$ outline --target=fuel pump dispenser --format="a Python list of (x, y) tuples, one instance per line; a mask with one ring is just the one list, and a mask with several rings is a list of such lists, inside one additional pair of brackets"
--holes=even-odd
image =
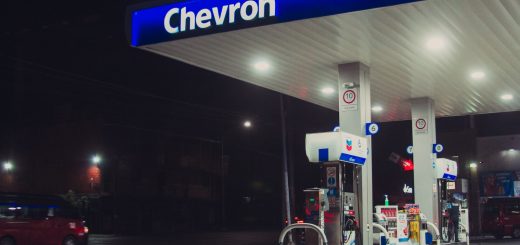
[[(325, 226), (325, 218), (324, 213), (329, 210), (329, 204), (327, 196), (325, 194), (326, 189), (314, 188), (304, 190), (305, 198), (305, 213), (304, 222), (316, 225), (323, 230)], [(322, 241), (317, 233), (312, 232), (310, 233), (305, 233), (305, 239), (306, 243), (310, 244), (314, 244), (321, 245)]]
[(423, 245), (432, 244), (433, 242), (433, 238), (432, 234), (428, 231), (428, 226), (427, 221), (428, 223), (427, 217), (423, 214), (422, 213), (419, 215), (420, 221), (420, 243), (418, 244)]
[[(388, 220), (385, 214), (381, 213), (374, 213), (373, 216), (373, 222), (380, 225), (388, 231)], [(377, 232), (379, 233), (374, 232), (374, 235), (373, 240), (374, 244), (386, 245), (387, 244), (386, 240), (390, 238), (388, 236), (387, 238), (383, 232)]]
[(356, 230), (358, 227), (358, 223), (356, 219), (356, 211), (357, 199), (354, 193), (344, 192), (344, 198), (343, 215), (344, 219), (343, 226), (343, 238), (344, 244), (355, 244), (356, 238)]
[[(328, 132), (324, 133), (307, 134), (306, 139), (306, 152), (310, 163), (322, 164), (322, 188), (325, 188), (325, 194), (329, 204), (329, 210), (324, 212), (324, 231), (330, 245), (350, 245), (355, 244), (356, 238), (357, 223), (359, 206), (357, 203), (358, 198), (352, 193), (346, 193), (345, 186), (347, 176), (345, 173), (346, 164), (350, 164), (363, 165), (366, 160), (368, 151), (366, 138), (343, 132)], [(354, 176), (352, 176), (351, 182), (354, 183)]]
[[(453, 214), (453, 204), (454, 200), (452, 196), (458, 174), (458, 169), (457, 162), (448, 159), (440, 158), (435, 161), (437, 185), (440, 194), (438, 202), (439, 213), (439, 218), (440, 224), (438, 224), (443, 241), (449, 242), (451, 240), (459, 241), (459, 238), (454, 236), (459, 233), (454, 231), (458, 228), (460, 214), (458, 210), (456, 215)], [(454, 225), (458, 227), (453, 227)]]

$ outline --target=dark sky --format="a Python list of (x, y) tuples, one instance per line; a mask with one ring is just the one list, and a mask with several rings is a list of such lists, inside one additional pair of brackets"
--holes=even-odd
[[(213, 139), (232, 138), (243, 146), (274, 155), (281, 155), (279, 97), (277, 93), (150, 53), (129, 47), (124, 34), (125, 9), (128, 5), (142, 1), (23, 1), (9, 2), (1, 18), (0, 80), (2, 119), (0, 123), (3, 134), (12, 136), (13, 129), (19, 127), (44, 127), (52, 124), (51, 115), (59, 108), (72, 105), (83, 112), (76, 120), (91, 120), (101, 116), (113, 124), (157, 130), (174, 130), (182, 134)], [(305, 133), (331, 130), (337, 123), (337, 112), (322, 108), (293, 98), (288, 100), (288, 120), (292, 158), (295, 170), (295, 192), (301, 192), (302, 188), (312, 187), (319, 184), (317, 168), (306, 163), (303, 146)], [(411, 144), (410, 121), (383, 124), (381, 134), (374, 137), (374, 179), (379, 202), (382, 194), (401, 188), (402, 181), (411, 180), (411, 173), (403, 173), (400, 167), (386, 160), (391, 151), (404, 155), (406, 146)], [(478, 136), (488, 136), (500, 134), (520, 133), (520, 117), (518, 113), (477, 116)], [(438, 133), (459, 132), (469, 127), (466, 117), (439, 119)], [(240, 125), (246, 119), (252, 120), (254, 125), (250, 132), (245, 132)], [(9, 140), (1, 143), (0, 153), (7, 154), (12, 146)], [(273, 176), (279, 177), (279, 172), (274, 171)], [(394, 185), (384, 185), (388, 180)]]
[[(5, 23), (10, 23), (0, 35), (5, 42), (1, 47), (0, 57), (1, 91), (1, 110), (6, 116), (0, 122), (1, 139), (0, 146), (0, 161), (10, 157), (18, 163), (25, 162), (27, 169), (38, 163), (22, 158), (22, 154), (31, 154), (33, 158), (57, 161), (68, 148), (55, 148), (47, 137), (65, 137), (57, 125), (64, 111), (73, 123), (91, 122), (102, 118), (107, 128), (128, 128), (131, 135), (137, 132), (162, 132), (191, 137), (224, 141), (225, 153), (230, 156), (235, 167), (230, 170), (229, 185), (233, 186), (236, 197), (251, 195), (249, 187), (253, 182), (272, 182), (276, 196), (270, 201), (272, 206), (281, 208), (281, 165), (280, 94), (271, 91), (153, 54), (129, 47), (124, 34), (124, 20), (125, 8), (131, 2), (119, 1), (93, 1), (81, 3), (60, 1), (56, 2), (19, 2), (9, 5)], [(296, 192), (300, 194), (301, 188), (318, 186), (319, 169), (306, 163), (303, 144), (305, 132), (317, 132), (331, 130), (337, 123), (337, 113), (296, 99), (287, 99), (289, 133), (294, 157)], [(90, 130), (76, 136), (74, 145), (84, 145), (83, 159), (95, 149), (104, 150), (93, 142)], [(253, 122), (253, 129), (245, 130), (241, 125), (246, 118)], [(31, 132), (43, 132), (58, 130), (56, 135)], [(78, 149), (66, 155), (82, 154)], [(39, 151), (32, 151), (34, 145), (39, 145)], [(253, 154), (253, 159), (247, 159), (246, 153)], [(55, 172), (52, 177), (59, 177)]]

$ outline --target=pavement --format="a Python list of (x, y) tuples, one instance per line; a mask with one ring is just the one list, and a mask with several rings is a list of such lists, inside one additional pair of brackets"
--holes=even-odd
[[(89, 239), (89, 245), (277, 245), (278, 231), (258, 231), (254, 232), (242, 231), (237, 232), (216, 232), (194, 233), (184, 234), (176, 236), (139, 236), (141, 237), (129, 236), (101, 235), (91, 235)], [(520, 240), (507, 238), (501, 240), (497, 240), (491, 237), (477, 237), (470, 240), (472, 245), (520, 245)], [(449, 245), (466, 245), (466, 243), (453, 243)]]
[(279, 233), (279, 231), (268, 231), (246, 232), (242, 231), (240, 232), (216, 232), (202, 233), (184, 234), (176, 236), (156, 236), (140, 237), (126, 236), (104, 235), (90, 235), (89, 240), (89, 245), (276, 245)]
[[(477, 238), (474, 238), (470, 239), (470, 244), (473, 245), (519, 245), (520, 243), (520, 239), (505, 238), (500, 240), (498, 240), (492, 237), (481, 237)], [(466, 244), (465, 242), (464, 245)]]

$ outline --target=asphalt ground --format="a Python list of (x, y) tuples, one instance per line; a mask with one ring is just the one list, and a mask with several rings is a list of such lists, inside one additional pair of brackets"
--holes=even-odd
[[(188, 233), (175, 236), (127, 236), (105, 235), (91, 235), (89, 238), (89, 245), (277, 245), (277, 241), (279, 233), (276, 231), (264, 231), (250, 232), (241, 231), (237, 232), (216, 232), (194, 233)], [(500, 241), (490, 237), (477, 237), (470, 240), (472, 245), (520, 245), (520, 240), (516, 239), (505, 238)], [(466, 245), (466, 243), (460, 243), (456, 244), (452, 243), (451, 245)]]

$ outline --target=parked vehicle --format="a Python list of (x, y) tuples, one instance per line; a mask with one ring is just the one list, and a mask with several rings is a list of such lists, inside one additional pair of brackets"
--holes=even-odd
[(88, 240), (88, 229), (84, 224), (76, 210), (61, 197), (17, 194), (0, 194), (0, 245), (86, 245)]
[(520, 238), (520, 198), (500, 197), (490, 198), (489, 197), (484, 206), (482, 225), (482, 229), (484, 233), (494, 235), (496, 239), (501, 239), (505, 236), (511, 236), (514, 238)]

